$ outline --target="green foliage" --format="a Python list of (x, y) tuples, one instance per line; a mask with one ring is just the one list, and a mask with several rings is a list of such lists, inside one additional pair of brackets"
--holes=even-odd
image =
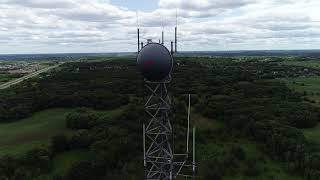
[(39, 79), (35, 82), (31, 80), (26, 81), (18, 86), (0, 91), (0, 122), (16, 121), (17, 120), (31, 115), (32, 113), (49, 108), (62, 107), (66, 108), (75, 107), (90, 107), (103, 110), (114, 109), (129, 103), (129, 99), (128, 95), (140, 89), (141, 92), (140, 84), (143, 83), (135, 76), (126, 76), (130, 73), (136, 74), (132, 64), (133, 63), (124, 62), (108, 61), (106, 62), (78, 63), (73, 63), (65, 64), (61, 71), (53, 71), (47, 78)]
[[(310, 145), (300, 128), (308, 128), (316, 126), (319, 116), (319, 108), (303, 101), (303, 94), (294, 92), (276, 78), (304, 76), (304, 67), (296, 67), (294, 71), (291, 66), (280, 65), (274, 62), (265, 62), (253, 60), (248, 62), (229, 59), (184, 58), (177, 61), (170, 90), (174, 95), (173, 101), (174, 105), (172, 121), (175, 128), (176, 151), (180, 151), (185, 148), (181, 139), (185, 139), (187, 94), (191, 93), (193, 110), (201, 120), (194, 118), (195, 124), (200, 124), (197, 137), (199, 150), (197, 154), (198, 160), (199, 176), (205, 179), (222, 179), (239, 176), (245, 179), (257, 178), (268, 179), (283, 177), (287, 174), (292, 174), (298, 177), (303, 175), (309, 180), (317, 179), (319, 174), (318, 157), (310, 149)], [(134, 61), (125, 59), (116, 61), (69, 63), (64, 65), (60, 72), (54, 72), (44, 79), (38, 79), (30, 80), (9, 91), (0, 91), (0, 122), (14, 121), (30, 115), (34, 112), (53, 107), (68, 107), (72, 108), (89, 107), (95, 110), (81, 109), (77, 109), (67, 115), (65, 124), (71, 131), (52, 138), (51, 145), (44, 151), (37, 150), (20, 158), (5, 157), (0, 165), (0, 173), (5, 178), (41, 179), (47, 175), (56, 180), (83, 179), (143, 179), (143, 169), (141, 161), (141, 124), (146, 120), (143, 114), (143, 99), (144, 94), (142, 78), (137, 74)], [(55, 170), (56, 164), (51, 165), (59, 155), (76, 151), (80, 149), (90, 154), (90, 158), (76, 158), (68, 166), (64, 172)], [(119, 109), (115, 114), (111, 113), (100, 113), (97, 110)], [(311, 74), (319, 74), (318, 70), (310, 69)], [(274, 164), (278, 164), (277, 168), (273, 169)], [(250, 148), (254, 143), (254, 150)]]
[(69, 142), (68, 138), (64, 135), (58, 135), (53, 137), (52, 136), (51, 148), (54, 154), (55, 153), (63, 152), (69, 149)]
[(68, 114), (66, 118), (66, 127), (70, 129), (88, 129), (94, 126), (98, 118), (94, 113), (90, 113), (87, 109), (78, 109), (73, 112)]
[(0, 124), (0, 156), (6, 155), (19, 156), (23, 155), (27, 151), (37, 147), (43, 147), (47, 146), (51, 137), (63, 133), (68, 132), (68, 130), (65, 126), (65, 118), (70, 110), (66, 109), (51, 109), (36, 113), (30, 117), (16, 122), (9, 123), (5, 123)]
[(75, 180), (73, 179), (82, 180), (87, 180), (94, 176), (96, 174), (92, 174), (93, 172), (93, 168), (90, 162), (86, 161), (80, 161), (72, 166), (72, 167), (68, 172), (63, 179), (66, 180)]

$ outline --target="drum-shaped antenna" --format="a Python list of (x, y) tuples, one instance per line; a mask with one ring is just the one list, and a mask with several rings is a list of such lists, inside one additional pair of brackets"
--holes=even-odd
[(142, 48), (137, 57), (137, 62), (138, 68), (139, 70), (146, 79), (150, 81), (157, 82), (164, 80), (168, 77), (171, 72), (173, 65), (173, 59), (171, 54), (168, 49), (164, 46), (158, 43), (150, 43)]

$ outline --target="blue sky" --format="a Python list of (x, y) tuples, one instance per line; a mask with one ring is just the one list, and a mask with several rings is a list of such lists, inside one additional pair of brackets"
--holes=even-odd
[(128, 8), (129, 10), (138, 11), (147, 11), (149, 12), (154, 10), (157, 9), (158, 5), (158, 0), (111, 0), (111, 4), (115, 4), (114, 5)]
[(98, 52), (131, 52), (136, 51), (136, 40), (137, 18), (136, 14), (138, 10), (139, 24), (142, 40), (151, 39), (157, 42), (161, 35), (161, 30), (165, 30), (165, 45), (170, 46), (170, 42), (174, 37), (175, 16), (177, 8), (179, 26), (178, 36), (179, 42), (178, 46), (180, 51), (209, 51), (232, 50), (261, 50), (294, 49), (320, 49), (320, 0), (314, 0), (0, 0), (0, 54), (31, 53), (75, 53)]

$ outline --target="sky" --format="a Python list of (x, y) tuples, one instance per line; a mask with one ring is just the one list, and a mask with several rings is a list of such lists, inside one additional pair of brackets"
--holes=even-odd
[(91, 53), (114, 52), (136, 52), (137, 26), (141, 29), (142, 40), (151, 39), (157, 42), (163, 29), (165, 33), (165, 44), (169, 47), (170, 41), (174, 40), (174, 29), (177, 13), (178, 31), (178, 51), (257, 50), (320, 49), (320, 0), (0, 0), (0, 54), (51, 53)]

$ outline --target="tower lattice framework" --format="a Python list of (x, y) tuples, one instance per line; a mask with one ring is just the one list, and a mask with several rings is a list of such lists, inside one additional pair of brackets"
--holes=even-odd
[(145, 110), (148, 115), (149, 119), (143, 127), (144, 131), (143, 135), (144, 139), (144, 156), (145, 178), (147, 180), (169, 180), (174, 179), (174, 164), (173, 159), (174, 157), (172, 145), (172, 139), (173, 133), (172, 126), (170, 120), (171, 105), (171, 101), (168, 95), (167, 85), (171, 81), (166, 79), (166, 81), (154, 83), (155, 82), (146, 82), (145, 85), (148, 90), (151, 94), (147, 100), (145, 104)]

